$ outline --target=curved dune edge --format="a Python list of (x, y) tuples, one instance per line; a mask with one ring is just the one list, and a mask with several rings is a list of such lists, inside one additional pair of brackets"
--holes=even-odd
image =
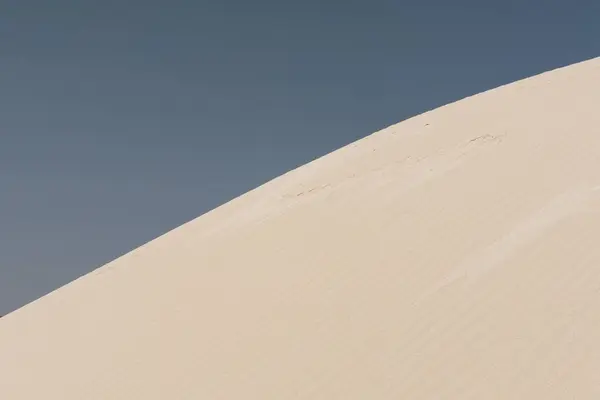
[(600, 58), (556, 70), (473, 96), (399, 123), (290, 172), (214, 210), (1, 319), (0, 324), (0, 398), (5, 399), (424, 399), (597, 399), (600, 392), (600, 160)]

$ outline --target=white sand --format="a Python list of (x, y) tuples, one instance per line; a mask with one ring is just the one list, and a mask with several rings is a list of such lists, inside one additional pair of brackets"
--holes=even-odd
[(0, 319), (0, 400), (189, 399), (326, 399), (600, 399), (600, 58), (544, 74), (460, 101), (395, 125), (285, 175), (221, 207), (29, 305)]

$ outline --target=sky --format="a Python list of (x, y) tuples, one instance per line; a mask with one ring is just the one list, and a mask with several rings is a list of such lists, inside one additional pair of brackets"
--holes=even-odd
[(600, 56), (600, 1), (577, 0), (513, 1), (439, 0), (353, 0), (255, 1), (57, 0), (51, 1), (3, 0), (0, 7), (0, 315), (13, 310), (126, 253), (135, 248), (281, 174), (394, 123), (464, 97), (552, 69)]

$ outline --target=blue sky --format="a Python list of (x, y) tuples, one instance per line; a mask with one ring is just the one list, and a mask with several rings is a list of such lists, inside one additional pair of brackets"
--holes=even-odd
[(0, 315), (19, 307), (272, 178), (386, 126), (441, 105), (528, 76), (600, 55), (600, 1), (380, 1), (187, 1), (7, 1), (3, 2), (0, 14), (0, 278)]

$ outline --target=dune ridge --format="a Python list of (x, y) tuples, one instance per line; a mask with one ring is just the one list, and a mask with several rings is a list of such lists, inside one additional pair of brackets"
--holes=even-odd
[(0, 398), (5, 399), (329, 399), (597, 399), (600, 395), (600, 246), (600, 59), (593, 59), (480, 93), (393, 125), (285, 174), (160, 237), (122, 257), (0, 319)]

